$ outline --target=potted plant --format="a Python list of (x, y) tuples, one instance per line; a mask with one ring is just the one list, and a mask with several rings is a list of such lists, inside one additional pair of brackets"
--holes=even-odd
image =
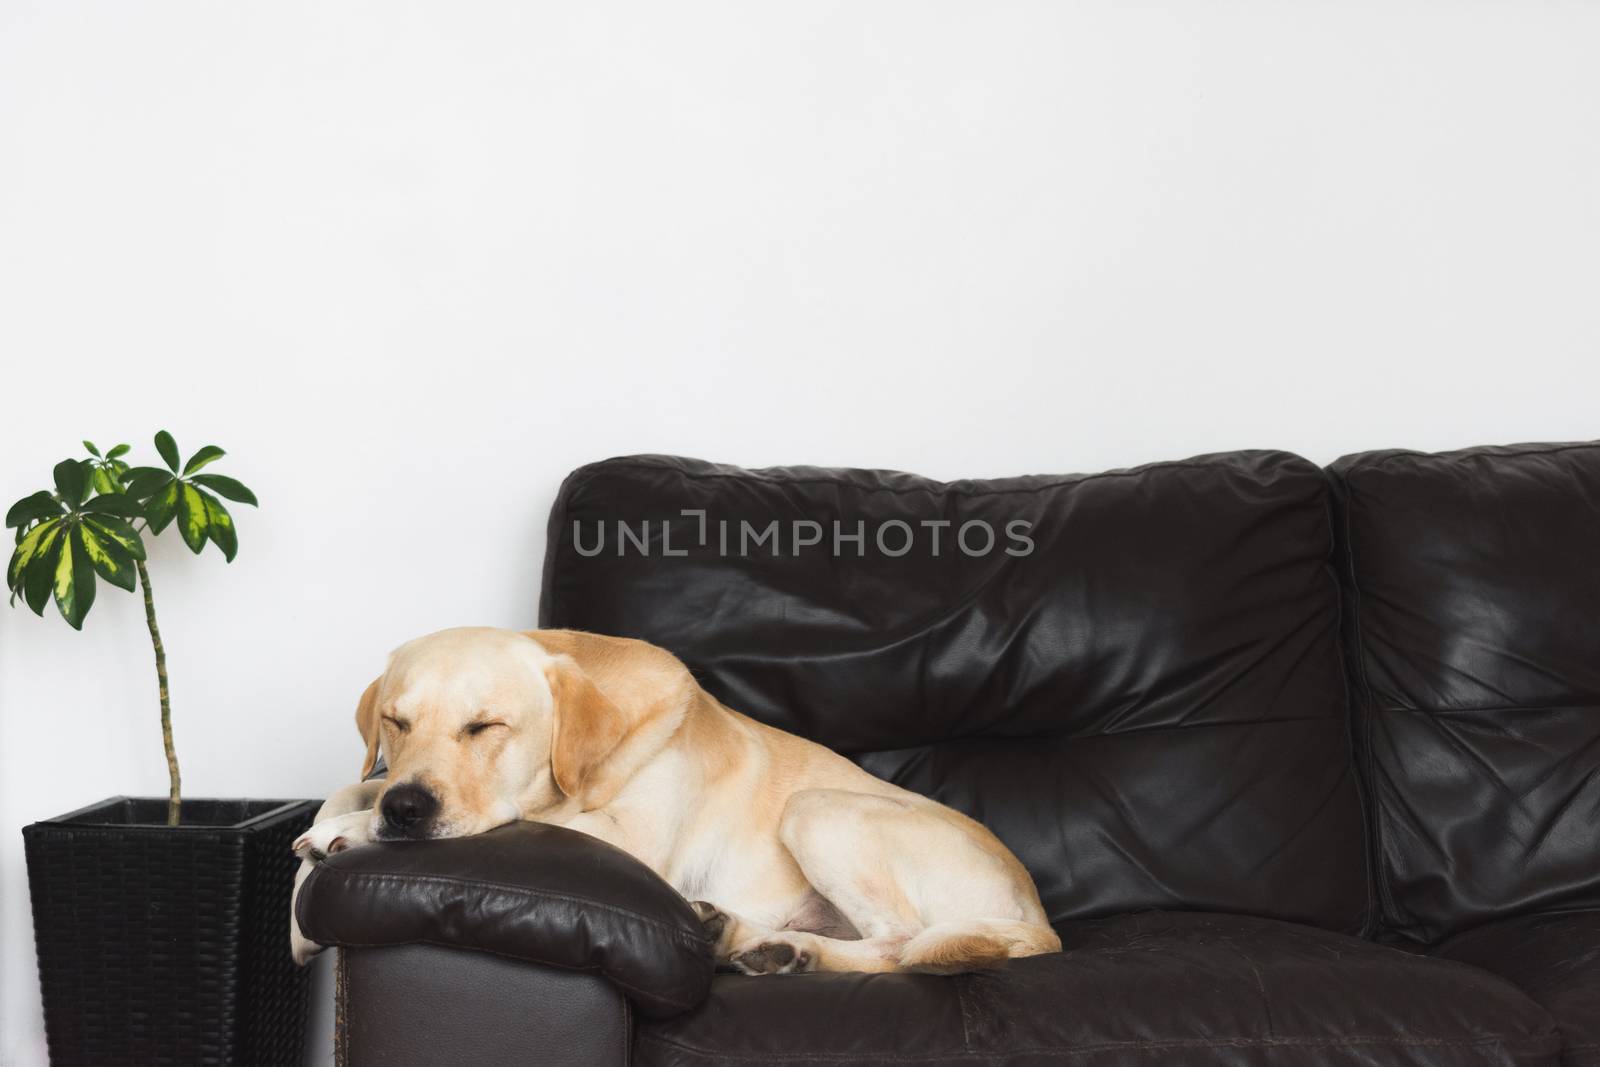
[(68, 625), (80, 630), (95, 601), (97, 580), (141, 595), (155, 660), (162, 737), (171, 786), (165, 799), (116, 796), (23, 829), (48, 1043), (54, 1063), (179, 1063), (272, 1064), (298, 1062), (304, 1045), (307, 975), (289, 957), (287, 920), (295, 863), (288, 846), (312, 821), (314, 801), (183, 799), (172, 725), (166, 658), (154, 606), (145, 542), (173, 526), (194, 554), (213, 543), (230, 563), (238, 550), (234, 521), (222, 499), (254, 506), (257, 498), (241, 482), (206, 469), (225, 452), (209, 444), (182, 463), (174, 437), (162, 430), (153, 441), (164, 466), (129, 466), (126, 443), (103, 452), (87, 440), (88, 458), (63, 460), (53, 468), (53, 487), (28, 495), (9, 508), (5, 525), (16, 530), (16, 546), (6, 572), (13, 605), (19, 597), (41, 617), (52, 600)]

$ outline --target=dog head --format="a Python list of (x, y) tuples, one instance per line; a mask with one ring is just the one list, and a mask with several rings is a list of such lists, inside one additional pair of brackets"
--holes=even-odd
[(666, 652), (640, 642), (562, 631), (523, 633), (485, 628), (445, 630), (410, 642), (395, 651), (384, 673), (367, 688), (358, 705), (356, 722), (368, 747), (363, 777), (371, 772), (381, 751), (389, 768), (386, 783), (375, 804), (370, 836), (379, 840), (455, 837), (479, 833), (511, 821), (596, 808), (612, 799), (636, 769), (663, 745), (681, 721), (693, 686), (686, 669)]

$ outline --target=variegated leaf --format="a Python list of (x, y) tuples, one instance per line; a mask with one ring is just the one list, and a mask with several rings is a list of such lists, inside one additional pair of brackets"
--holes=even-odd
[(73, 530), (61, 539), (63, 543), (58, 556), (53, 585), (53, 591), (57, 606), (65, 620), (75, 629), (80, 629), (95, 596), (95, 581), (93, 567), (89, 560), (78, 530)]
[(146, 554), (142, 539), (139, 534), (130, 523), (109, 515), (94, 514), (85, 516), (82, 520), (85, 526), (92, 528), (101, 538), (113, 541), (135, 559), (146, 559)]
[(148, 499), (173, 481), (175, 475), (163, 469), (155, 467), (136, 467), (126, 472), (122, 477), (125, 485), (124, 492), (128, 495), (144, 501)]
[(91, 477), (91, 484), (95, 492), (103, 494), (120, 493), (122, 488), (120, 484), (110, 469), (103, 466), (94, 466)]
[(87, 522), (78, 527), (77, 534), (81, 539), (88, 560), (99, 575), (120, 588), (131, 592), (135, 587), (137, 576), (133, 558), (116, 540), (103, 536)]
[(214, 491), (219, 495), (231, 501), (257, 506), (258, 502), (254, 493), (240, 482), (228, 476), (206, 473), (194, 475), (191, 481)]
[(151, 533), (159, 535), (173, 519), (177, 513), (179, 494), (179, 484), (175, 481), (171, 481), (145, 503), (145, 517)]
[(177, 514), (179, 531), (184, 541), (195, 554), (201, 552), (206, 542), (208, 521), (205, 503), (197, 489), (188, 483), (179, 482), (177, 486), (179, 491), (178, 510)]
[(63, 525), (60, 518), (45, 521), (31, 530), (16, 547), (7, 569), (8, 587), (14, 589), (22, 582), (24, 571), (36, 561), (46, 557), (55, 539), (59, 535)]
[(237, 535), (231, 515), (217, 498), (208, 493), (200, 492), (200, 496), (203, 500), (207, 518), (207, 534), (223, 553), (227, 562), (231, 562), (237, 551)]
[(57, 563), (66, 539), (62, 534), (65, 525), (58, 525), (47, 546), (42, 549), (25, 569), (24, 578), (24, 592), (26, 603), (35, 614), (41, 616), (49, 599)]
[(186, 476), (192, 474), (225, 454), (224, 450), (214, 445), (207, 445), (200, 449), (188, 460), (183, 469), (182, 474)]

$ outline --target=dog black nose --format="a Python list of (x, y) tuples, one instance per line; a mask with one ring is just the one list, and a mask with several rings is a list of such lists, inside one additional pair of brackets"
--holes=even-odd
[(407, 783), (394, 786), (385, 792), (381, 805), (382, 816), (392, 831), (401, 834), (410, 834), (418, 832), (436, 812), (439, 804), (434, 794), (420, 785)]

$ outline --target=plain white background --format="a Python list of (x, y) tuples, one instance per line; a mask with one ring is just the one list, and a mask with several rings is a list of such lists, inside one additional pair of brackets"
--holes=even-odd
[[(1600, 4), (1572, 2), (1189, 2), (521, 3), (0, 2), (0, 505), (39, 488), (82, 437), (147, 445), (155, 428), (231, 451), (216, 467), (253, 485), (262, 509), (236, 508), (242, 547), (234, 564), (160, 540), (151, 569), (169, 653), (178, 741), (190, 795), (315, 796), (354, 778), (362, 753), (350, 719), (357, 694), (400, 640), (451, 624), (533, 625), (546, 512), (564, 472), (585, 461), (637, 451), (677, 452), (748, 465), (797, 462), (903, 468), (939, 477), (1092, 470), (1236, 447), (1283, 447), (1325, 462), (1348, 450), (1600, 437)], [(45, 1062), (19, 826), (110, 794), (164, 791), (151, 655), (136, 598), (105, 586), (82, 634), (18, 608), (0, 613), (0, 1062), (28, 1067)], [(313, 1059), (328, 1058), (324, 1009)]]

